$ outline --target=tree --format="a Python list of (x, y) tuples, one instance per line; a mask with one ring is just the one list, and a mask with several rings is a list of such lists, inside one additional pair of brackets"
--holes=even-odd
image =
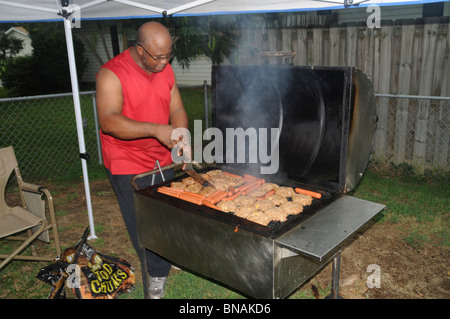
[(8, 61), (9, 60), (10, 60), (16, 55), (23, 49), (23, 40), (7, 35), (5, 31), (0, 34), (0, 73), (6, 65)]
[(207, 17), (186, 17), (176, 18), (170, 17), (163, 20), (163, 22), (170, 31), (174, 39), (173, 44), (173, 49), (178, 63), (184, 68), (188, 68), (193, 60), (198, 56), (203, 54), (210, 58), (213, 64), (218, 64), (222, 63), (224, 58), (228, 56), (236, 46), (238, 36), (229, 28), (229, 24), (233, 22), (228, 20), (234, 17), (226, 16), (221, 16), (211, 17)]
[[(168, 28), (173, 38), (173, 49), (177, 62), (184, 68), (188, 68), (194, 59), (201, 55), (205, 55), (210, 58), (213, 64), (218, 64), (222, 63), (224, 58), (228, 57), (237, 44), (237, 35), (228, 27), (234, 23), (232, 16), (217, 16), (211, 17), (207, 16), (197, 17), (174, 17), (170, 16), (160, 19), (156, 19)], [(121, 22), (121, 28), (125, 34), (129, 38), (133, 36), (140, 25), (149, 20), (129, 20)]]
[[(71, 84), (66, 42), (64, 31), (60, 23), (32, 23), (29, 29), (33, 50), (33, 54), (28, 57), (23, 57), (17, 58), (10, 62), (1, 76), (2, 81), (4, 86), (12, 91), (14, 95), (31, 95), (52, 93), (67, 92), (71, 90)], [(81, 76), (87, 64), (87, 61), (84, 56), (84, 48), (81, 40), (74, 38), (74, 48), (78, 75)]]

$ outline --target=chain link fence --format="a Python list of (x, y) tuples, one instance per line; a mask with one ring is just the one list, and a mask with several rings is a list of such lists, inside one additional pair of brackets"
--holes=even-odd
[(374, 151), (371, 161), (371, 165), (379, 168), (399, 171), (403, 173), (430, 176), (448, 177), (450, 151), (450, 97), (430, 97), (400, 95), (377, 94), (377, 113), (378, 117), (377, 128), (374, 144)]
[[(62, 176), (81, 176), (81, 163), (72, 93), (13, 98), (6, 98), (0, 99), (0, 148), (13, 145), (21, 172), (25, 181), (34, 182)], [(90, 156), (89, 163), (96, 163), (100, 162), (98, 148), (96, 112), (94, 110), (94, 92), (81, 92), (80, 96), (86, 149)]]
[[(26, 181), (32, 182), (69, 175), (81, 176), (81, 166), (72, 95), (71, 93), (42, 96), (0, 99), (0, 147), (14, 146), (20, 169)], [(450, 124), (450, 98), (389, 95), (377, 95), (377, 104), (378, 124), (370, 166), (378, 168), (428, 176), (448, 177), (449, 168)], [(95, 92), (82, 92), (80, 94), (86, 149), (90, 156), (89, 163), (101, 163), (100, 148), (98, 138), (98, 128), (95, 109)]]

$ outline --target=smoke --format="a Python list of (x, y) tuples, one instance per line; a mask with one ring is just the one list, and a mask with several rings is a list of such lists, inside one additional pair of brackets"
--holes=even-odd
[[(211, 137), (202, 154), (204, 160), (218, 163), (239, 164), (240, 169), (254, 171), (258, 169), (260, 174), (276, 174), (282, 166), (291, 165), (294, 160), (299, 159), (298, 165), (310, 166), (312, 161), (303, 155), (303, 151), (317, 154), (318, 144), (311, 145), (307, 131), (298, 127), (317, 115), (311, 108), (318, 108), (321, 93), (317, 93), (317, 81), (311, 73), (303, 72), (304, 78), (298, 79), (291, 69), (296, 68), (287, 64), (294, 55), (289, 44), (282, 43), (281, 37), (275, 37), (280, 30), (274, 29), (266, 30), (266, 22), (263, 15), (249, 17), (248, 23), (256, 23), (253, 29), (247, 26), (239, 31), (240, 36), (235, 50), (227, 57), (229, 65), (213, 66), (213, 127), (204, 137)], [(313, 139), (320, 142), (320, 133), (313, 132)], [(270, 33), (270, 41), (264, 38)], [(287, 51), (277, 51), (281, 47)], [(289, 161), (284, 157), (290, 157), (294, 155)], [(301, 121), (305, 114), (305, 122)], [(298, 148), (292, 150), (290, 146)]]
[(216, 84), (214, 89), (215, 95), (215, 123), (225, 136), (224, 157), (227, 164), (232, 163), (245, 164), (246, 169), (251, 166), (260, 166), (260, 174), (276, 174), (279, 166), (279, 140), (283, 123), (282, 97), (277, 85), (277, 74), (259, 66), (225, 66), (215, 68)]

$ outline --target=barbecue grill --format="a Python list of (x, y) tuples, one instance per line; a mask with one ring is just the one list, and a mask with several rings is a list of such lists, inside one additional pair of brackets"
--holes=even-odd
[[(375, 101), (371, 83), (360, 70), (350, 67), (303, 67), (284, 65), (266, 65), (262, 66), (213, 66), (212, 73), (213, 126), (224, 132), (229, 128), (256, 129), (259, 141), (264, 128), (277, 128), (271, 136), (258, 145), (258, 150), (264, 148), (266, 155), (275, 154), (269, 161), (263, 156), (255, 159), (249, 139), (224, 144), (217, 154), (223, 154), (223, 159), (199, 169), (199, 173), (219, 169), (238, 175), (249, 174), (283, 186), (298, 187), (320, 193), (322, 198), (316, 199), (299, 214), (280, 222), (271, 223), (266, 226), (206, 206), (184, 201), (158, 192), (159, 188), (186, 177), (185, 175), (136, 191), (135, 198), (139, 241), (141, 246), (151, 250), (179, 266), (226, 285), (248, 296), (259, 298), (285, 298), (331, 261), (333, 261), (332, 296), (337, 298), (340, 261), (340, 254), (349, 237), (384, 209), (383, 205), (347, 195), (357, 184), (365, 171), (371, 151), (376, 124)], [(263, 168), (276, 167), (276, 174), (263, 174)], [(246, 150), (245, 161), (238, 157), (241, 149)]]

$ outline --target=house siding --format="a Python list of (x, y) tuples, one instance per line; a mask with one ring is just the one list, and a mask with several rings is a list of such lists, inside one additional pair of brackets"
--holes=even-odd
[(15, 56), (24, 56), (31, 55), (33, 50), (32, 46), (31, 45), (31, 40), (28, 34), (26, 34), (24, 29), (20, 28), (18, 29), (14, 28), (10, 28), (6, 33), (9, 37), (14, 37), (23, 41), (22, 46), (23, 46), (22, 50)]
[[(112, 43), (110, 33), (108, 27), (103, 27), (102, 31), (105, 44), (104, 46), (97, 23), (86, 22), (82, 22), (80, 29), (73, 29), (73, 34), (83, 42), (85, 49), (85, 57), (88, 62), (88, 64), (80, 79), (80, 82), (95, 82), (95, 78), (96, 74), (102, 65), (108, 61), (109, 59), (113, 57)], [(121, 37), (119, 34), (119, 44), (122, 45)]]
[(211, 70), (212, 64), (210, 59), (205, 56), (201, 56), (191, 63), (190, 68), (184, 69), (177, 63), (175, 58), (172, 65), (177, 81), (178, 86), (199, 86), (204, 84), (206, 80), (208, 85), (211, 85)]

